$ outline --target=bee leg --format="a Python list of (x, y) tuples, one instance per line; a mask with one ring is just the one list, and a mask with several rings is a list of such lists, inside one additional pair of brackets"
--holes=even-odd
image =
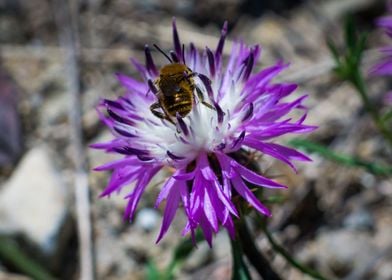
[[(196, 72), (193, 72), (187, 76), (189, 77), (198, 76), (202, 81), (207, 88), (207, 84), (206, 86), (207, 83), (209, 87), (211, 84), (211, 80), (206, 76), (202, 74)], [(200, 89), (196, 86), (195, 88), (196, 88), (197, 95), (201, 103), (207, 107), (213, 110), (216, 110), (215, 107), (208, 103), (204, 101), (204, 97), (203, 94)]]
[(186, 69), (189, 71), (188, 73), (184, 72), (184, 76), (188, 78), (192, 78), (191, 77), (202, 75), (196, 72), (194, 72), (189, 68)]
[(148, 81), (149, 91), (150, 89), (152, 93), (153, 92), (154, 95), (157, 95), (158, 91), (158, 90), (154, 84), (154, 83), (150, 78)]
[(156, 103), (155, 103), (150, 106), (150, 110), (154, 116), (155, 116), (161, 119), (167, 120), (172, 123), (174, 124), (174, 123), (169, 116), (165, 113), (163, 113), (157, 110), (162, 108), (160, 104), (158, 102)]
[(197, 86), (196, 88), (196, 92), (199, 99), (202, 104), (209, 108), (213, 110), (216, 110), (215, 107), (205, 101), (204, 98), (203, 94), (199, 88)]
[(191, 73), (186, 75), (186, 78), (191, 78), (197, 76), (201, 79), (206, 81), (211, 84), (211, 80), (205, 75), (200, 73), (194, 72)]

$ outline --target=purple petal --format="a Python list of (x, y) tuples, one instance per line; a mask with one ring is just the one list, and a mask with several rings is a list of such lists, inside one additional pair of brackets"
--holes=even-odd
[(217, 102), (214, 102), (214, 106), (216, 110), (217, 114), (218, 122), (220, 125), (223, 121), (224, 117), (225, 114), (222, 109)]
[(201, 173), (204, 178), (205, 179), (209, 181), (214, 181), (217, 179), (216, 176), (214, 172), (209, 165), (208, 158), (207, 160), (207, 155), (204, 153), (203, 153), (199, 155), (197, 162), (198, 169)]
[(252, 50), (249, 55), (247, 59), (246, 60), (245, 69), (243, 77), (243, 81), (247, 81), (248, 80), (253, 68), (254, 64), (254, 57), (253, 50)]
[(227, 34), (228, 28), (228, 23), (229, 22), (225, 21), (222, 28), (221, 33), (220, 39), (215, 52), (215, 59), (218, 63), (221, 59), (221, 58), (224, 46), (225, 40)]
[(278, 144), (272, 143), (263, 143), (263, 145), (268, 147), (280, 153), (285, 155), (287, 157), (292, 160), (305, 161), (312, 161), (310, 158), (294, 149), (283, 146)]
[(196, 48), (194, 44), (192, 43), (190, 43), (190, 67), (191, 65), (192, 69), (195, 69), (197, 65), (198, 59), (197, 60), (198, 56), (198, 53)]
[(166, 153), (169, 157), (175, 161), (179, 161), (185, 159), (185, 157), (175, 155), (175, 154), (169, 151), (166, 152)]
[(179, 58), (180, 56), (181, 58), (181, 45), (177, 29), (176, 23), (176, 19), (177, 18), (173, 17), (172, 22), (173, 36), (173, 40), (175, 52)]
[(216, 232), (217, 232), (219, 228), (218, 223), (217, 217), (214, 206), (211, 201), (211, 198), (208, 190), (211, 186), (212, 184), (205, 181), (205, 185), (203, 186), (207, 189), (206, 190), (204, 193), (203, 210), (207, 219), (211, 225), (213, 230)]
[(240, 135), (235, 139), (232, 145), (232, 150), (236, 150), (240, 148), (241, 144), (242, 144), (245, 137), (246, 131), (242, 131)]
[(220, 184), (218, 179), (216, 175), (209, 165), (206, 154), (201, 154), (203, 155), (199, 156), (198, 163), (199, 170), (200, 170), (202, 174), (205, 179), (212, 182), (212, 184), (206, 188), (209, 193), (210, 196), (214, 196), (216, 195), (219, 199), (228, 209), (228, 210), (236, 216), (238, 216), (238, 213), (234, 206), (230, 200), (222, 191), (223, 187)]
[(117, 72), (116, 76), (122, 86), (126, 88), (131, 92), (134, 92), (140, 94), (145, 94), (145, 93), (147, 90), (147, 88), (145, 84), (132, 78), (122, 74), (118, 73)]
[[(169, 179), (167, 179), (162, 188), (155, 203), (155, 208), (156, 208), (160, 205), (163, 200), (167, 199), (168, 196), (172, 189), (174, 185), (178, 184), (178, 181), (173, 177), (169, 177)], [(178, 172), (179, 171), (175, 172), (178, 173)]]
[(231, 180), (232, 182), (234, 187), (239, 194), (250, 204), (258, 211), (263, 214), (267, 216), (271, 216), (270, 212), (257, 198), (248, 188), (244, 183), (240, 177), (235, 177)]
[(176, 116), (179, 127), (183, 133), (187, 136), (189, 135), (189, 131), (187, 126), (185, 122), (184, 122), (182, 118), (177, 111)]
[[(136, 180), (139, 174), (137, 168), (124, 168), (122, 169), (118, 169), (114, 171), (107, 186), (99, 196), (100, 197), (108, 196), (112, 194), (114, 192), (120, 192), (124, 185), (129, 184)], [(125, 172), (123, 171), (126, 170)]]
[(110, 109), (108, 107), (107, 111), (110, 117), (117, 122), (127, 125), (132, 126), (136, 125), (135, 124), (133, 121), (125, 117), (119, 115)]
[(212, 237), (213, 233), (211, 229), (210, 223), (207, 221), (205, 217), (202, 217), (200, 223), (200, 225), (206, 240), (209, 245), (210, 248), (212, 248)]
[(225, 155), (223, 156), (228, 158), (226, 160), (230, 162), (231, 166), (234, 168), (238, 175), (239, 175), (249, 182), (253, 184), (265, 187), (272, 188), (287, 188), (287, 187), (283, 185), (271, 180), (264, 177), (256, 173), (245, 167), (229, 157)]
[(386, 58), (380, 63), (376, 65), (370, 70), (371, 74), (376, 75), (392, 75), (392, 57), (390, 58)]
[(188, 181), (194, 179), (195, 173), (193, 170), (192, 172), (186, 173), (187, 172), (176, 174), (171, 175), (175, 178), (175, 179), (180, 180)]
[(270, 86), (266, 88), (266, 92), (267, 91), (274, 94), (274, 95), (279, 97), (279, 99), (280, 99), (287, 96), (293, 92), (299, 87), (297, 86), (299, 85), (295, 84), (290, 83), (292, 84), (275, 84)]
[(118, 133), (120, 137), (122, 136), (128, 138), (133, 138), (137, 136), (133, 134), (124, 129), (119, 126), (113, 126), (113, 130)]
[(231, 201), (229, 197), (228, 198), (224, 192), (223, 193), (222, 186), (218, 183), (220, 182), (214, 182), (216, 183), (211, 186), (215, 187), (215, 190), (217, 195), (219, 199), (230, 212), (237, 217), (239, 216), (239, 215), (234, 205)]
[(94, 143), (89, 145), (90, 148), (98, 149), (102, 149), (108, 151), (113, 151), (114, 148), (120, 146), (127, 144), (125, 143), (127, 142), (122, 139), (114, 139), (106, 142), (96, 143)]
[(151, 53), (151, 52), (148, 45), (145, 45), (145, 57), (147, 69), (153, 77), (158, 75), (158, 72), (153, 60)]
[(207, 92), (209, 97), (213, 100), (213, 91), (211, 86), (211, 82), (209, 78), (206, 76), (202, 74), (200, 74), (198, 75), (204, 86)]
[(252, 101), (250, 104), (249, 102), (249, 106), (248, 108), (245, 112), (243, 117), (242, 118), (241, 122), (244, 122), (248, 120), (253, 116), (253, 112), (254, 108)]
[(214, 155), (216, 155), (220, 164), (222, 170), (223, 176), (224, 174), (223, 178), (231, 178), (235, 176), (235, 171), (232, 165), (231, 166), (231, 161), (234, 160), (223, 153), (217, 153)]
[(288, 113), (294, 109), (299, 107), (303, 101), (304, 100), (309, 96), (305, 95), (292, 102), (283, 104), (275, 105), (273, 109), (268, 111), (263, 114), (256, 116), (256, 118), (257, 118), (263, 122), (273, 122), (288, 114)]
[(112, 107), (116, 109), (123, 110), (124, 110), (124, 107), (117, 101), (110, 100), (106, 99), (103, 99), (103, 104), (107, 107)]
[(308, 157), (290, 148), (284, 147), (277, 144), (261, 142), (249, 137), (244, 142), (244, 144), (252, 148), (256, 149), (277, 159), (285, 163), (291, 167), (295, 172), (297, 172), (296, 168), (290, 160), (311, 161)]
[(245, 88), (249, 88), (253, 89), (257, 87), (261, 88), (266, 86), (269, 82), (283, 70), (289, 66), (289, 64), (283, 64), (282, 62), (278, 62), (277, 64), (267, 68), (261, 71), (250, 78), (247, 82), (245, 86)]
[(156, 242), (157, 243), (161, 240), (167, 231), (173, 220), (175, 216), (177, 209), (178, 209), (181, 196), (181, 193), (180, 188), (185, 188), (186, 186), (181, 182), (178, 183), (171, 188), (170, 194), (168, 196), (163, 219), (161, 229)]
[(132, 58), (130, 59), (132, 63), (136, 69), (142, 76), (145, 81), (146, 81), (153, 78), (150, 74), (146, 67), (140, 63), (136, 59)]
[(130, 165), (131, 166), (140, 165), (140, 161), (135, 157), (125, 157), (127, 158), (122, 158), (122, 159), (107, 163), (100, 166), (94, 168), (93, 170), (98, 171), (102, 171), (115, 169)]
[(127, 219), (132, 220), (134, 213), (142, 194), (143, 194), (144, 190), (145, 189), (152, 178), (161, 168), (162, 167), (153, 167), (155, 168), (151, 168), (144, 173), (142, 178), (137, 181), (134, 191), (125, 198), (129, 199), (124, 215), (124, 219)]
[(203, 178), (200, 172), (196, 172), (195, 178), (193, 182), (192, 190), (190, 194), (190, 203), (189, 208), (190, 206), (190, 212), (192, 215), (196, 214), (199, 209), (202, 205), (202, 198), (204, 195), (205, 187), (204, 189), (203, 183), (204, 183), (202, 179)]
[(215, 188), (211, 188), (213, 187), (209, 188), (208, 187), (207, 192), (208, 192), (215, 210), (217, 218), (218, 218), (219, 222), (223, 224), (226, 223), (227, 220), (230, 215), (230, 213), (229, 211), (222, 202), (219, 198), (216, 192)]
[(214, 56), (211, 50), (207, 47), (206, 46), (206, 51), (209, 67), (209, 71), (211, 76), (214, 77), (215, 75), (215, 63)]
[(127, 146), (120, 146), (112, 148), (114, 151), (120, 154), (127, 155), (131, 155), (142, 156), (148, 156), (148, 151), (146, 150), (142, 150), (135, 148)]
[(228, 218), (225, 224), (224, 225), (224, 226), (227, 230), (229, 234), (231, 239), (235, 239), (235, 230), (233, 221), (231, 217), (228, 217)]
[(171, 56), (173, 62), (175, 63), (179, 63), (180, 61), (179, 62), (179, 57), (180, 57), (182, 56), (178, 56), (175, 52), (171, 50), (170, 52), (170, 56)]
[(282, 122), (273, 124), (268, 127), (264, 129), (260, 130), (259, 127), (255, 127), (253, 131), (249, 129), (249, 137), (253, 137), (256, 138), (261, 141), (266, 140), (289, 133), (307, 133), (312, 131), (316, 129), (317, 128), (316, 126), (312, 126), (297, 124), (288, 123), (288, 121), (284, 121)]

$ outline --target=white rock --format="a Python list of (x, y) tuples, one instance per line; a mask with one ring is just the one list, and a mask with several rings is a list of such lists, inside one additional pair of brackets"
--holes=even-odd
[(140, 210), (139, 210), (136, 216), (135, 222), (135, 226), (146, 231), (150, 231), (157, 227), (158, 222), (160, 221), (161, 217), (158, 212), (154, 209), (150, 208), (144, 208)]
[(36, 147), (26, 153), (9, 180), (5, 184), (1, 189), (0, 194), (0, 233), (12, 234), (15, 233), (21, 233), (41, 248), (44, 254), (51, 254), (56, 248), (56, 238), (66, 217), (66, 189), (62, 184), (52, 165), (49, 153), (45, 147)]
[(370, 231), (374, 229), (375, 222), (373, 217), (369, 211), (363, 208), (355, 210), (344, 218), (343, 224), (346, 228), (361, 231)]
[(300, 260), (304, 261), (306, 263), (316, 263), (318, 267), (317, 269), (331, 278), (338, 278), (340, 279), (347, 276), (352, 272), (359, 268), (366, 266), (369, 262), (377, 253), (377, 249), (372, 239), (372, 235), (364, 232), (360, 232), (352, 230), (339, 229), (335, 231), (330, 231), (320, 232), (315, 240), (309, 243), (298, 256)]

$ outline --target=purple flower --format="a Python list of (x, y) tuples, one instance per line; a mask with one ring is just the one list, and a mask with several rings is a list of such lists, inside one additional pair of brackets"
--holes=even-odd
[[(291, 133), (301, 134), (312, 131), (316, 127), (303, 124), (306, 117), (305, 108), (302, 104), (306, 95), (290, 101), (282, 101), (296, 89), (298, 85), (289, 83), (273, 83), (272, 79), (289, 66), (280, 62), (252, 75), (253, 68), (260, 55), (260, 46), (249, 47), (241, 42), (235, 43), (227, 62), (223, 61), (223, 51), (228, 23), (224, 24), (218, 44), (214, 52), (207, 47), (203, 52), (199, 52), (192, 43), (187, 47), (181, 46), (174, 19), (173, 32), (174, 49), (171, 53), (171, 59), (187, 65), (194, 74), (193, 80), (196, 86), (192, 110), (184, 117), (159, 118), (151, 112), (150, 106), (157, 101), (155, 86), (159, 73), (147, 45), (145, 49), (146, 66), (134, 60), (133, 63), (142, 76), (144, 81), (139, 81), (121, 74), (116, 76), (128, 92), (116, 100), (103, 100), (98, 108), (101, 119), (112, 131), (114, 139), (106, 143), (92, 144), (93, 148), (102, 149), (107, 152), (122, 154), (123, 158), (96, 168), (95, 171), (112, 170), (112, 176), (101, 196), (108, 196), (128, 185), (132, 185), (132, 191), (126, 196), (128, 203), (125, 213), (125, 219), (132, 219), (139, 201), (145, 189), (151, 180), (162, 168), (167, 167), (174, 171), (164, 182), (156, 202), (156, 207), (166, 200), (162, 226), (157, 242), (164, 236), (175, 216), (177, 210), (181, 204), (188, 219), (183, 231), (184, 235), (189, 233), (193, 236), (199, 226), (211, 246), (213, 233), (218, 232), (220, 226), (225, 227), (233, 239), (235, 235), (234, 219), (240, 218), (237, 201), (248, 204), (264, 215), (271, 216), (270, 212), (257, 198), (247, 184), (251, 183), (253, 187), (274, 188), (285, 188), (285, 186), (266, 177), (249, 168), (246, 157), (251, 153), (257, 151), (265, 155), (271, 156), (287, 164), (295, 170), (292, 160), (309, 161), (308, 157), (293, 149), (271, 142), (274, 138)], [(298, 109), (302, 116), (295, 120), (287, 114)], [(202, 94), (204, 102), (199, 99)]]
[[(373, 74), (380, 75), (392, 75), (392, 43), (391, 45), (381, 48), (380, 50), (383, 55), (383, 56), (379, 63), (378, 63), (371, 69), (371, 73)], [(381, 17), (381, 18), (377, 20), (377, 25), (383, 29), (388, 36), (392, 39), (392, 17), (390, 14), (389, 16)], [(388, 9), (392, 14), (392, 1), (391, 2), (390, 0)]]

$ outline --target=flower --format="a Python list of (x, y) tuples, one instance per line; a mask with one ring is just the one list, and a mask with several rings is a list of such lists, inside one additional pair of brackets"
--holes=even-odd
[[(187, 65), (195, 75), (193, 79), (197, 88), (204, 97), (204, 105), (195, 93), (195, 99), (191, 112), (184, 117), (173, 117), (169, 120), (160, 118), (151, 112), (150, 106), (158, 100), (154, 93), (154, 84), (159, 74), (148, 45), (145, 49), (146, 66), (132, 59), (134, 65), (144, 78), (143, 82), (121, 74), (116, 75), (118, 79), (128, 92), (116, 100), (102, 100), (98, 108), (98, 112), (102, 120), (112, 131), (114, 138), (111, 142), (92, 144), (93, 148), (102, 149), (108, 152), (122, 154), (123, 158), (96, 168), (95, 171), (112, 170), (112, 176), (101, 196), (108, 196), (115, 192), (119, 192), (125, 185), (134, 184), (133, 190), (126, 196), (128, 203), (125, 213), (125, 219), (132, 219), (139, 201), (145, 189), (153, 177), (164, 167), (170, 167), (173, 172), (163, 184), (156, 202), (156, 207), (166, 200), (161, 229), (157, 241), (161, 240), (173, 220), (177, 210), (181, 204), (188, 219), (182, 234), (191, 233), (192, 237), (199, 226), (211, 247), (212, 237), (219, 229), (220, 225), (227, 229), (233, 239), (235, 235), (234, 218), (241, 217), (233, 198), (240, 198), (263, 215), (270, 216), (270, 212), (257, 198), (247, 184), (252, 183), (252, 187), (285, 188), (282, 184), (265, 177), (249, 167), (244, 160), (250, 153), (256, 151), (275, 158), (295, 169), (292, 160), (309, 161), (308, 157), (293, 149), (271, 142), (272, 139), (288, 133), (308, 133), (316, 127), (303, 124), (306, 117), (305, 108), (302, 104), (306, 96), (302, 96), (292, 101), (286, 102), (282, 100), (296, 90), (297, 85), (289, 83), (272, 83), (272, 79), (289, 66), (280, 62), (252, 75), (253, 68), (260, 55), (260, 46), (247, 47), (242, 41), (235, 43), (227, 62), (223, 61), (223, 51), (228, 23), (224, 24), (218, 44), (214, 52), (207, 47), (201, 54), (192, 43), (187, 47), (181, 45), (174, 18), (173, 21), (173, 33), (174, 49), (171, 53), (171, 59)], [(298, 108), (302, 117), (295, 121), (286, 115)]]
[[(380, 49), (381, 53), (384, 55), (380, 62), (375, 65), (371, 70), (372, 75), (373, 74), (380, 75), (392, 75), (392, 45), (388, 46), (387, 46)], [(392, 39), (392, 15), (388, 16), (382, 17), (377, 20), (377, 25), (383, 29), (388, 36)], [(388, 9), (392, 14), (392, 1), (389, 1), (389, 5)]]

